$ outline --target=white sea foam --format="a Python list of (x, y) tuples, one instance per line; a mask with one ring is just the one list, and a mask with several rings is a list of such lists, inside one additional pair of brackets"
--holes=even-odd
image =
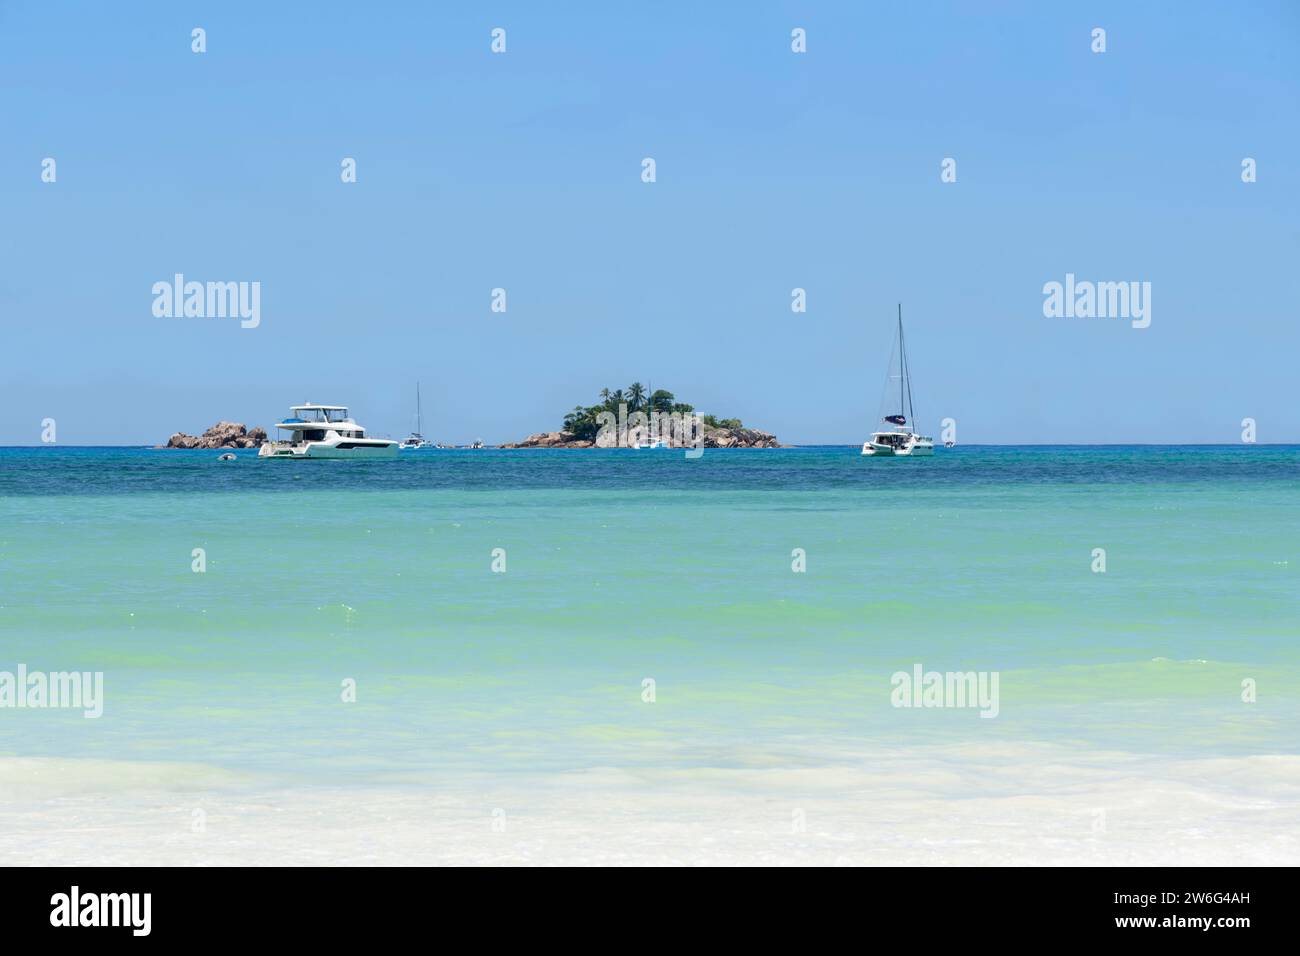
[(0, 759), (0, 865), (540, 864), (1155, 865), (1300, 864), (1300, 756), (1175, 759), (1114, 752), (1079, 752), (1058, 745), (1000, 744), (975, 747), (932, 747), (838, 753), (836, 762), (824, 766), (671, 770), (607, 768), (555, 775), (467, 774), (378, 787), (288, 787), (197, 766), (24, 758)]

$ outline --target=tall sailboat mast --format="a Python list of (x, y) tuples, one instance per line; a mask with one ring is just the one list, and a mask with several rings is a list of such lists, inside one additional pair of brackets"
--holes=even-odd
[(417, 380), (417, 424), (416, 433), (422, 435), (422, 416), (419, 385)]
[(909, 421), (905, 397), (906, 374), (905, 365), (905, 352), (901, 314), (901, 302), (898, 306), (899, 363), (900, 399), (899, 414)]
[(899, 308), (900, 373), (901, 380), (900, 390), (905, 389), (906, 398), (905, 415), (912, 430), (915, 431), (915, 412), (910, 383), (910, 375), (906, 365), (904, 338), (901, 316), (901, 302)]

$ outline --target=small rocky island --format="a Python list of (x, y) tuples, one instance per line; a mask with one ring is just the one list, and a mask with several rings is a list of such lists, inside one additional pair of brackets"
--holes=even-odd
[(201, 436), (194, 436), (180, 432), (173, 434), (165, 446), (158, 447), (184, 449), (222, 449), (259, 447), (268, 439), (265, 430), (259, 427), (248, 429), (241, 423), (221, 421), (208, 428)]
[(502, 448), (596, 448), (644, 446), (655, 441), (666, 447), (687, 447), (700, 444), (705, 448), (784, 448), (773, 434), (744, 426), (738, 418), (719, 419), (713, 415), (696, 413), (693, 405), (676, 401), (673, 393), (662, 389), (651, 392), (637, 381), (624, 390), (603, 389), (600, 394), (601, 403), (593, 406), (577, 406), (565, 416), (561, 430), (533, 434), (518, 442), (503, 444)]

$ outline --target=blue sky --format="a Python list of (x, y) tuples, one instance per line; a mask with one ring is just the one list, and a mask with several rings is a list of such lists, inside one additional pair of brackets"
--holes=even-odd
[[(447, 441), (504, 441), (558, 426), (565, 410), (609, 387), (647, 380), (698, 406), (804, 443), (860, 442), (875, 423), (897, 303), (903, 302), (919, 423), (931, 432), (953, 416), (961, 442), (1238, 441), (1242, 417), (1256, 418), (1261, 441), (1300, 441), (1300, 4), (1109, 4), (322, 4), (296, 11), (265, 3), (74, 4), (0, 1), (0, 444), (38, 444), (42, 418), (55, 417), (61, 444), (149, 443), (226, 418), (264, 426), (301, 400), (346, 403), (373, 433), (406, 433), (420, 379), (428, 436)], [(1088, 280), (1152, 282), (1152, 326), (1138, 331), (1125, 320), (1045, 318), (1042, 286), (1069, 273)], [(179, 272), (196, 281), (260, 281), (262, 324), (153, 317), (151, 286)], [(808, 53), (790, 52), (791, 28), (806, 28)], [(207, 53), (191, 53), (191, 28), (207, 29)], [(340, 182), (342, 158), (356, 158), (358, 183)], [(492, 288), (507, 289), (507, 313), (489, 311)], [(807, 289), (808, 312), (790, 312), (792, 288)], [(489, 52), (492, 28), (506, 29), (507, 53)], [(657, 160), (657, 183), (640, 181), (642, 157)], [(57, 160), (57, 183), (40, 182), (42, 158)], [(957, 183), (939, 181), (944, 157), (957, 159)], [(1242, 158), (1257, 160), (1258, 182), (1241, 183)], [(1106, 28), (1107, 52), (1092, 53), (1090, 32)]]

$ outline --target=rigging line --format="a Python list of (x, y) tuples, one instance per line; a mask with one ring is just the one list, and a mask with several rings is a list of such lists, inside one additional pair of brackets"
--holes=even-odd
[(886, 368), (886, 375), (884, 376), (877, 409), (877, 418), (882, 421), (887, 411), (887, 407), (885, 403), (891, 380), (893, 376), (891, 375), (895, 352), (894, 351), (894, 344), (891, 340), (891, 351), (888, 357)]

